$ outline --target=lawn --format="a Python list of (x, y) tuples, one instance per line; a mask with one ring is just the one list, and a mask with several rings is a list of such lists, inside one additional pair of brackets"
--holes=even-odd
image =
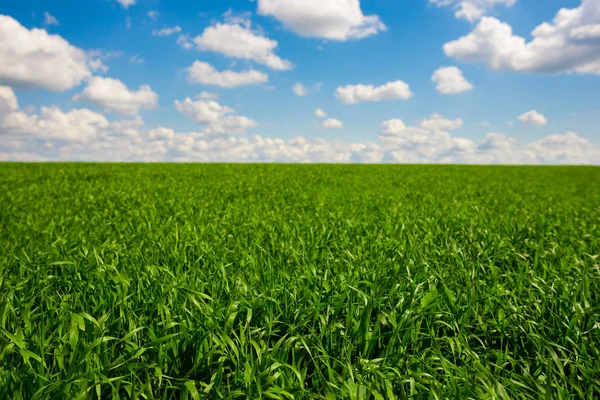
[(0, 398), (17, 400), (82, 398), (123, 399), (372, 399), (497, 398), (600, 399), (600, 167), (325, 165), (155, 164), (22, 164), (0, 163)]

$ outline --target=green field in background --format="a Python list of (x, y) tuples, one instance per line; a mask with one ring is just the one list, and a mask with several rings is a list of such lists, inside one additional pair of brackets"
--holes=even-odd
[(553, 167), (340, 165), (140, 164), (4, 164), (0, 164), (0, 399), (136, 398), (143, 399), (324, 399), (493, 398), (598, 399), (600, 395), (600, 167)]

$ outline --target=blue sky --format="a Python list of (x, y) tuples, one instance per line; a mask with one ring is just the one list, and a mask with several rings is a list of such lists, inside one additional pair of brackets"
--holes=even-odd
[[(4, 85), (4, 110), (0, 96), (0, 158), (8, 160), (18, 159), (295, 161), (570, 163), (599, 163), (600, 132), (600, 4), (593, 0), (250, 0), (223, 1), (98, 0), (46, 2), (42, 1), (4, 2), (0, 8), (0, 75), (0, 85)], [(438, 74), (447, 88), (445, 92), (431, 78), (438, 69), (449, 67)], [(301, 83), (307, 90), (301, 97), (291, 89)], [(43, 114), (42, 107), (57, 107), (52, 117)], [(85, 110), (91, 113), (66, 116), (71, 110)], [(203, 64), (194, 74), (189, 68), (197, 61)], [(328, 117), (316, 117), (315, 109), (321, 108)], [(545, 23), (549, 30), (534, 32), (535, 28)], [(129, 121), (126, 133), (118, 121)], [(386, 92), (376, 88), (391, 83)]]

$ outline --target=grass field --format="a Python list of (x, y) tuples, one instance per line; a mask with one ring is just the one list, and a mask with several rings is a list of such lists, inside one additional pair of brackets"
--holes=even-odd
[(541, 167), (276, 165), (0, 164), (0, 399), (134, 398), (147, 399), (351, 399), (464, 398), (599, 399), (600, 387), (600, 169), (592, 167)]

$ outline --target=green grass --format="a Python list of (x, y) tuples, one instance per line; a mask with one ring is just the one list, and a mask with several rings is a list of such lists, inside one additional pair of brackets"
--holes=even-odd
[(274, 165), (0, 164), (0, 399), (134, 398), (147, 399), (358, 399), (527, 398), (536, 399), (600, 399), (600, 169), (592, 167), (521, 167)]

